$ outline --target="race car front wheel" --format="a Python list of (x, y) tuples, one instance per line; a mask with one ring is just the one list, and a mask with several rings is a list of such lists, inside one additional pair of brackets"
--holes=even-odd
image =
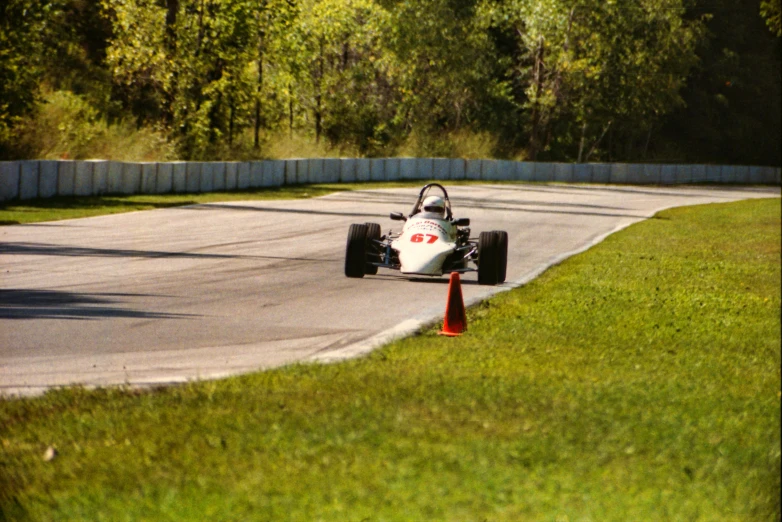
[(498, 231), (494, 232), (498, 235), (498, 248), (499, 252), (498, 261), (498, 283), (502, 283), (506, 281), (507, 269), (508, 241), (508, 235), (506, 231)]
[(499, 268), (500, 254), (499, 235), (494, 232), (481, 232), (479, 236), (478, 255), (478, 282), (482, 285), (494, 285), (498, 283), (499, 279)]
[(379, 241), (381, 237), (381, 228), (379, 224), (375, 223), (366, 223), (367, 230), (365, 244), (366, 242), (365, 255), (366, 259), (365, 270), (364, 269), (366, 275), (376, 275), (378, 271), (378, 267), (370, 263), (381, 261), (375, 241)]
[(366, 265), (366, 241), (368, 228), (366, 224), (352, 224), (349, 229), (346, 248), (345, 263), (345, 276), (352, 278), (361, 278), (365, 275)]
[(506, 231), (492, 231), (490, 232), (482, 232), (479, 237), (478, 254), (478, 280), (480, 285), (493, 285), (505, 282), (507, 273), (508, 235)]

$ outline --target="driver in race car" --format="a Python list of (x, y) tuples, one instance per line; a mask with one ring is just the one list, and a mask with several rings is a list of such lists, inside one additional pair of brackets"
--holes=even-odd
[(408, 220), (403, 227), (403, 231), (414, 230), (425, 233), (428, 231), (439, 230), (444, 234), (448, 241), (455, 241), (457, 229), (446, 217), (446, 206), (445, 201), (442, 197), (436, 196), (428, 196), (423, 200), (419, 211)]
[(422, 202), (423, 213), (419, 216), (426, 219), (430, 219), (445, 220), (445, 203), (442, 197), (435, 196), (429, 196)]

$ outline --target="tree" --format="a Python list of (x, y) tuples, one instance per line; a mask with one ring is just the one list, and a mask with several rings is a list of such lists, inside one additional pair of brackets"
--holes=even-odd
[(677, 96), (695, 59), (694, 49), (701, 30), (697, 21), (686, 22), (682, 17), (684, 11), (680, 0), (643, 1), (630, 6), (596, 1), (546, 0), (534, 3), (514, 1), (485, 5), (500, 30), (510, 34), (515, 46), (509, 60), (511, 77), (517, 87), (514, 91), (522, 131), (528, 135), (528, 156), (535, 160), (542, 153), (550, 157), (587, 159), (596, 151), (606, 133), (615, 135), (623, 142), (621, 147), (615, 142), (609, 147), (615, 156), (626, 158), (635, 156), (638, 141), (645, 148), (655, 124), (682, 100)]
[(174, 56), (167, 56), (164, 43), (166, 39), (166, 10), (158, 5), (155, 0), (103, 0), (104, 12), (111, 17), (113, 35), (106, 53), (106, 62), (113, 79), (115, 97), (119, 99), (125, 107), (131, 110), (140, 124), (155, 122), (170, 116), (170, 108), (166, 106), (166, 93), (171, 91)]
[(769, 28), (777, 37), (782, 37), (782, 0), (762, 0), (760, 4), (760, 12)]
[[(281, 64), (289, 62), (285, 58), (292, 51), (289, 38), (293, 30), (294, 24), (299, 14), (298, 6), (287, 0), (264, 0), (256, 7), (254, 15), (254, 28), (257, 44), (253, 57), (254, 65), (253, 75), (256, 79), (254, 98), (253, 121), (254, 147), (259, 150), (261, 129), (276, 124), (285, 110), (281, 94), (291, 82), (289, 71)], [(288, 109), (291, 101), (288, 96)]]
[(12, 136), (12, 129), (23, 117), (31, 113), (34, 108), (39, 92), (48, 21), (59, 7), (57, 3), (44, 0), (8, 0), (0, 4), (0, 80), (0, 157), (6, 157), (6, 147)]
[(494, 47), (488, 35), (485, 19), (477, 9), (477, 3), (467, 0), (405, 0), (390, 4), (391, 19), (384, 37), (385, 45), (394, 57), (390, 69), (390, 75), (396, 85), (399, 99), (394, 122), (408, 132), (414, 130), (424, 135), (437, 135), (472, 126), (480, 127), (485, 109), (503, 89), (496, 77), (496, 56)]
[(689, 17), (705, 17), (708, 33), (697, 48), (699, 63), (692, 73), (682, 93), (685, 104), (668, 119), (662, 132), (666, 139), (661, 145), (661, 152), (668, 160), (740, 164), (781, 165), (780, 145), (782, 138), (782, 63), (780, 52), (779, 38), (768, 31), (755, 3), (724, 0), (700, 0), (691, 7)]
[(5, 0), (0, 10), (0, 140), (9, 141), (12, 127), (32, 112), (41, 89), (68, 89), (99, 110), (100, 116), (132, 114), (139, 124), (166, 128), (186, 159), (213, 157), (250, 143), (261, 150), (265, 130), (297, 129), (337, 147), (347, 145), (369, 155), (385, 153), (412, 137), (421, 154), (452, 154), (448, 135), (466, 130), (501, 136), (495, 151), (510, 155), (522, 149), (530, 159), (589, 160), (685, 159), (779, 163), (780, 121), (780, 37), (771, 35), (764, 25), (778, 28), (778, 0), (762, 0), (760, 17), (757, 4), (715, 0), (642, 0), (626, 3), (591, 0), (161, 0), (101, 0), (100, 6), (87, 0)]
[(381, 37), (388, 24), (388, 14), (370, 0), (322, 0), (305, 6), (298, 22), (300, 41), (298, 89), (300, 103), (311, 113), (316, 142), (325, 135), (332, 144), (351, 144), (370, 154), (383, 138), (382, 134), (386, 128), (386, 121), (393, 117), (393, 93), (388, 75), (390, 57), (381, 46)]

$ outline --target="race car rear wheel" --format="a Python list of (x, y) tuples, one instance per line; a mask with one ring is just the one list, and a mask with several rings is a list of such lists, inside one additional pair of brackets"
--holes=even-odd
[(506, 231), (497, 231), (495, 232), (498, 236), (499, 249), (498, 268), (498, 283), (502, 283), (506, 281), (507, 269), (508, 241), (508, 235)]
[(366, 249), (367, 225), (363, 224), (352, 224), (349, 229), (346, 247), (345, 264), (345, 276), (352, 278), (361, 278), (365, 275), (366, 261)]
[(499, 259), (500, 255), (499, 242), (499, 235), (494, 232), (481, 232), (479, 236), (478, 255), (478, 282), (482, 285), (494, 285), (498, 283), (499, 273)]
[(366, 223), (367, 230), (366, 239), (366, 255), (365, 274), (370, 275), (375, 275), (378, 271), (378, 267), (370, 263), (372, 262), (379, 262), (381, 259), (377, 252), (377, 247), (373, 240), (380, 240), (381, 234), (381, 228), (379, 224), (375, 223)]

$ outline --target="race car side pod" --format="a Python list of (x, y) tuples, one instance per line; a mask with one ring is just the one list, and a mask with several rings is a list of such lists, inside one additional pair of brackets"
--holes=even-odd
[(461, 335), (462, 332), (466, 330), (467, 321), (460, 281), (460, 277), (458, 272), (451, 272), (450, 277), (443, 329), (438, 334), (452, 337)]

